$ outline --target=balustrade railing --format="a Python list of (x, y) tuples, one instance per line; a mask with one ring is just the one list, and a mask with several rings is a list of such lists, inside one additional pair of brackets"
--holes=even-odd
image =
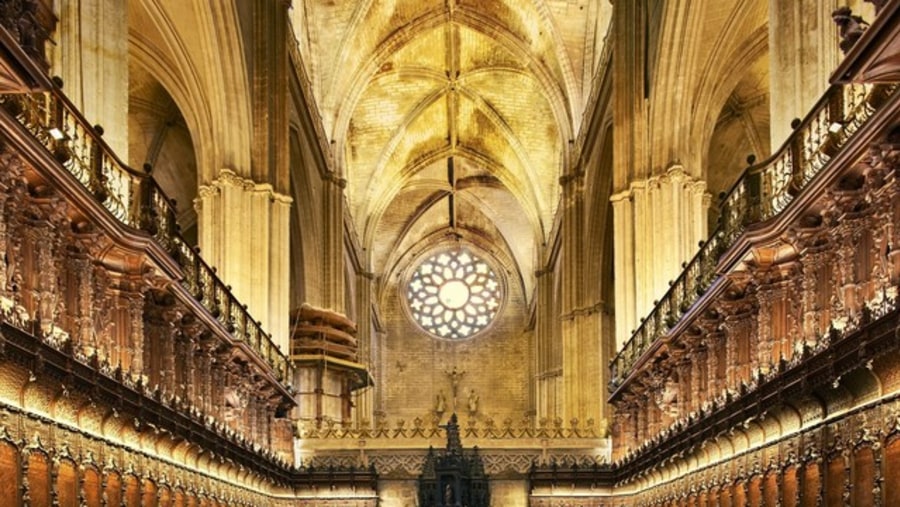
[(102, 128), (91, 126), (60, 90), (56, 89), (41, 93), (0, 95), (0, 105), (31, 133), (92, 196), (122, 224), (148, 232), (182, 266), (184, 277), (180, 282), (190, 293), (224, 328), (235, 340), (244, 342), (272, 368), (279, 381), (288, 385), (292, 379), (290, 362), (274, 344), (271, 338), (218, 277), (215, 270), (202, 259), (197, 249), (188, 245), (177, 229), (174, 206), (149, 173), (136, 171), (120, 161), (102, 139)]
[(610, 363), (610, 392), (615, 392), (627, 378), (633, 366), (652, 345), (668, 333), (711, 286), (718, 276), (715, 271), (719, 258), (746, 230), (749, 225), (764, 222), (779, 215), (825, 167), (859, 129), (896, 90), (896, 86), (848, 84), (832, 86), (798, 125), (784, 145), (766, 161), (748, 168), (722, 200), (719, 224), (682, 272)]

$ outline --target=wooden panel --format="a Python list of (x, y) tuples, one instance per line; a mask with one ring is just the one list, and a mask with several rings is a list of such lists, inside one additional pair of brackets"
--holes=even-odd
[(865, 446), (855, 450), (853, 461), (853, 473), (852, 478), (853, 482), (852, 495), (852, 499), (853, 505), (874, 505), (874, 498), (873, 494), (874, 482), (874, 455), (871, 446)]
[(187, 507), (187, 501), (184, 492), (179, 489), (175, 491), (173, 496), (174, 500), (173, 503), (173, 507)]
[(748, 492), (747, 505), (752, 506), (757, 506), (762, 505), (762, 493), (763, 481), (761, 476), (754, 476), (750, 482)]
[(170, 489), (165, 486), (159, 487), (158, 496), (158, 503), (159, 507), (173, 507), (174, 503), (174, 499)]
[(120, 505), (123, 503), (121, 487), (122, 485), (121, 478), (117, 472), (111, 472), (107, 475), (106, 486), (107, 505)]
[(56, 488), (57, 486), (58, 501), (60, 507), (78, 507), (78, 480), (76, 467), (72, 461), (68, 460), (62, 460), (59, 464)]
[(895, 505), (900, 505), (900, 437), (896, 437), (889, 441), (883, 451), (884, 480), (883, 484), (884, 494), (884, 505), (888, 506)]
[(102, 504), (101, 497), (102, 499), (100, 475), (96, 469), (92, 467), (87, 467), (84, 472), (83, 493), (84, 501), (88, 507), (100, 507)]
[(782, 485), (783, 491), (782, 495), (783, 507), (799, 507), (796, 503), (798, 494), (797, 467), (789, 467), (784, 473), (782, 480)]
[(767, 507), (774, 507), (779, 505), (778, 496), (777, 471), (766, 475), (763, 480), (763, 490), (762, 494), (763, 498), (763, 504)]
[(139, 483), (138, 479), (133, 475), (125, 475), (125, 504), (129, 507), (141, 507), (141, 497)]
[(141, 490), (141, 507), (157, 507), (158, 503), (158, 494), (156, 484), (152, 481), (144, 479)]
[(818, 464), (814, 463), (807, 463), (803, 470), (804, 478), (804, 482), (801, 493), (801, 507), (818, 507), (818, 499), (820, 492), (820, 468)]
[(845, 466), (843, 457), (838, 457), (829, 461), (826, 472), (825, 485), (826, 483), (826, 501), (825, 505), (829, 507), (844, 507), (844, 502), (842, 497), (846, 478), (845, 475)]
[(719, 502), (720, 506), (725, 507), (733, 507), (734, 503), (733, 502), (732, 489), (730, 485), (723, 485), (721, 488), (719, 498), (720, 498)]
[(42, 452), (33, 452), (29, 454), (28, 469), (29, 496), (31, 501), (31, 505), (40, 506), (49, 506), (51, 503), (50, 490), (50, 472), (48, 459)]
[(19, 503), (20, 474), (19, 465), (19, 454), (17, 448), (7, 442), (2, 442), (0, 445), (0, 498), (10, 499), (15, 504)]
[(747, 501), (742, 483), (737, 483), (732, 486), (732, 505), (735, 507), (744, 507), (747, 505)]

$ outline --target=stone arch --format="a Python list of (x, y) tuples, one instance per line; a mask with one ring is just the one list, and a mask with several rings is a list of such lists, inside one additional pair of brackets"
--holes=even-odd
[[(743, 44), (733, 49), (733, 53), (723, 59), (732, 65), (717, 81), (705, 83), (709, 88), (697, 93), (705, 99), (697, 102), (699, 106), (698, 117), (702, 120), (692, 123), (692, 136), (699, 140), (698, 163), (702, 171), (701, 178), (708, 183), (708, 190), (716, 194), (728, 191), (747, 166), (746, 155), (753, 153), (758, 160), (768, 157), (771, 151), (768, 128), (769, 117), (768, 106), (768, 51), (766, 26), (756, 29)], [(734, 72), (734, 68), (741, 68), (741, 72)]]
[[(539, 209), (526, 204), (530, 202), (537, 202), (536, 186), (533, 181), (523, 181), (511, 170), (498, 161), (483, 153), (478, 153), (459, 146), (455, 151), (444, 148), (418, 157), (406, 166), (397, 169), (391, 185), (383, 186), (380, 194), (366, 200), (366, 207), (361, 212), (363, 216), (370, 217), (363, 232), (363, 247), (369, 247), (375, 240), (376, 228), (387, 208), (403, 190), (409, 190), (422, 183), (411, 184), (407, 181), (410, 176), (435, 163), (452, 155), (457, 158), (487, 169), (500, 180), (518, 201), (534, 230), (535, 235), (542, 238), (547, 232), (542, 225)], [(443, 182), (435, 189), (447, 188)]]
[[(143, 0), (137, 4), (141, 14), (153, 27), (153, 31), (134, 29), (129, 32), (130, 51), (165, 86), (182, 110), (189, 124), (192, 135), (196, 134), (198, 166), (201, 182), (208, 182), (216, 177), (220, 169), (229, 168), (244, 176), (249, 175), (250, 167), (251, 118), (249, 86), (237, 10), (234, 2), (164, 4), (158, 0)], [(141, 38), (141, 33), (152, 33), (156, 39)], [(168, 70), (159, 66), (164, 61)]]
[[(172, 99), (182, 114), (193, 142), (198, 167), (209, 167), (215, 165), (215, 143), (213, 139), (214, 125), (206, 89), (197, 73), (191, 69), (189, 59), (182, 44), (173, 44), (178, 51), (172, 50), (172, 54), (166, 54), (166, 50), (158, 47), (154, 41), (149, 40), (137, 33), (132, 33), (129, 38), (129, 55), (137, 65), (155, 78)], [(172, 34), (168, 36), (177, 40), (177, 36)]]
[[(128, 135), (130, 161), (132, 166), (150, 166), (154, 178), (167, 197), (175, 201), (176, 220), (184, 236), (195, 242), (197, 218), (193, 204), (198, 188), (197, 157), (198, 143), (180, 105), (165, 86), (147, 68), (136, 54), (129, 64), (129, 90)], [(170, 81), (175, 78), (166, 76)]]
[[(676, 129), (664, 127), (674, 125), (692, 126), (698, 114), (703, 118), (702, 110), (711, 98), (711, 91), (718, 88), (709, 84), (733, 74), (737, 53), (735, 47), (744, 43), (754, 31), (766, 30), (766, 2), (759, 0), (739, 0), (734, 2), (667, 2), (662, 13), (663, 24), (660, 29), (654, 82), (658, 84), (651, 91), (651, 100), (654, 106), (651, 112), (651, 143), (652, 149), (651, 158), (658, 169), (675, 162), (682, 164), (693, 178), (701, 178), (702, 158), (693, 148), (696, 144), (698, 132), (687, 134)], [(715, 32), (709, 33), (708, 28), (713, 13), (724, 20)], [(672, 86), (686, 91), (684, 95), (670, 93)]]

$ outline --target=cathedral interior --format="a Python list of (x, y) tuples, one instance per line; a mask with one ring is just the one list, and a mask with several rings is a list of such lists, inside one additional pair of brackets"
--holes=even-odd
[(27, 506), (608, 507), (655, 506), (900, 506), (900, 0), (0, 0), (0, 504)]

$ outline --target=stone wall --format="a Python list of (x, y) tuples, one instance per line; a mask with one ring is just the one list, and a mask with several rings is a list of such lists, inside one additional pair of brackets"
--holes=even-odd
[[(449, 373), (455, 367), (462, 376), (459, 381), (456, 409), (464, 426), (470, 418), (481, 422), (492, 419), (498, 423), (509, 417), (518, 424), (529, 410), (529, 366), (531, 359), (524, 316), (527, 312), (523, 295), (515, 284), (509, 282), (507, 301), (490, 328), (471, 338), (453, 341), (434, 338), (422, 330), (412, 321), (403, 305), (404, 294), (395, 284), (387, 290), (383, 310), (387, 324), (382, 367), (382, 384), (375, 389), (384, 389), (384, 414), (390, 418), (422, 419), (429, 422), (434, 414), (436, 396), (442, 391), (447, 399), (447, 409), (443, 415), (444, 423), (454, 409)], [(475, 417), (469, 417), (467, 401), (473, 389), (479, 400)]]

